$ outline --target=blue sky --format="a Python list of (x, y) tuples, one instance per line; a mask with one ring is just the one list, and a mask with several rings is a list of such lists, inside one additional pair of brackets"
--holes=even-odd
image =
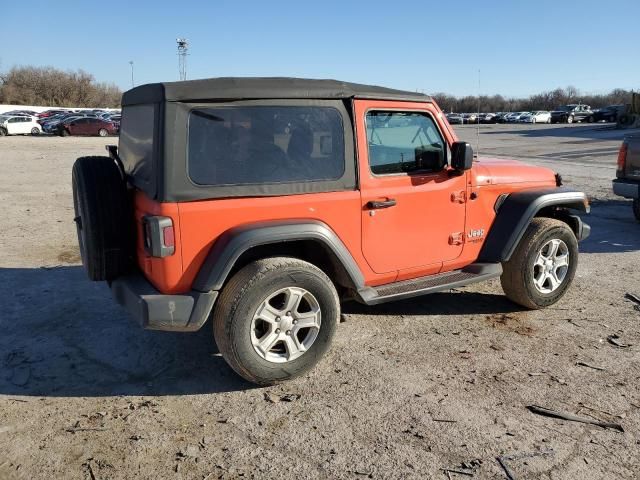
[(41, 0), (1, 1), (0, 18), (0, 71), (16, 65), (48, 65), (63, 69), (83, 69), (95, 75), (97, 80), (112, 82), (124, 89), (131, 87), (129, 59), (134, 61), (135, 84), (177, 80), (178, 74), (175, 40), (179, 35), (190, 39), (191, 46), (187, 69), (189, 79), (222, 76), (295, 76), (311, 78), (331, 78), (427, 92), (446, 92), (457, 95), (474, 94), (478, 91), (478, 68), (481, 72), (481, 92), (520, 96), (571, 84), (588, 93), (604, 92), (616, 87), (640, 89), (640, 47), (637, 27), (640, 16), (640, 0), (597, 0), (463, 1), (336, 1), (332, 0), (310, 1), (245, 1), (83, 0), (51, 1)]

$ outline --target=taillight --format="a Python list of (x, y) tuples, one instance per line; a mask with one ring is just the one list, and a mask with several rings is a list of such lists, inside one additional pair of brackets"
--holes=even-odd
[(142, 218), (143, 226), (145, 251), (150, 255), (154, 257), (164, 257), (172, 255), (175, 251), (175, 234), (171, 217), (153, 216), (146, 216)]
[(617, 164), (617, 168), (618, 172), (623, 172), (625, 169), (628, 146), (627, 142), (623, 142), (619, 150)]

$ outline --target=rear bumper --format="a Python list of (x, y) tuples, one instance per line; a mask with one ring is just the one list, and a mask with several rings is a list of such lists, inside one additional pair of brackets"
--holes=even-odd
[(614, 179), (613, 182), (613, 191), (616, 195), (628, 198), (636, 199), (640, 198), (640, 182), (631, 180), (619, 179)]
[(113, 280), (110, 286), (114, 299), (127, 310), (132, 317), (145, 329), (188, 332), (200, 330), (208, 318), (218, 295), (218, 291), (206, 292), (200, 292), (192, 291), (188, 294), (174, 295), (160, 294), (141, 274), (137, 273)]

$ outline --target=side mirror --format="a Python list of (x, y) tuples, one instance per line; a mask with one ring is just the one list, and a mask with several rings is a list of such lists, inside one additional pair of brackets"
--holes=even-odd
[(468, 170), (472, 168), (473, 160), (473, 150), (470, 144), (466, 142), (455, 142), (451, 148), (451, 165), (453, 169), (459, 171), (463, 171)]

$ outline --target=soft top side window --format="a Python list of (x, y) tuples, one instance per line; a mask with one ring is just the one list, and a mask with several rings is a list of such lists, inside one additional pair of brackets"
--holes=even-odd
[(196, 108), (190, 112), (188, 130), (188, 174), (192, 181), (199, 185), (245, 185), (324, 181), (341, 179), (345, 170), (344, 141), (344, 128), (340, 113), (332, 107), (304, 106), (239, 106), (229, 107)]
[(442, 170), (447, 164), (446, 152), (447, 146), (432, 117), (425, 112), (405, 111), (369, 111), (366, 115), (366, 127), (368, 143), (369, 161), (371, 172), (377, 175), (407, 173), (428, 173)]

